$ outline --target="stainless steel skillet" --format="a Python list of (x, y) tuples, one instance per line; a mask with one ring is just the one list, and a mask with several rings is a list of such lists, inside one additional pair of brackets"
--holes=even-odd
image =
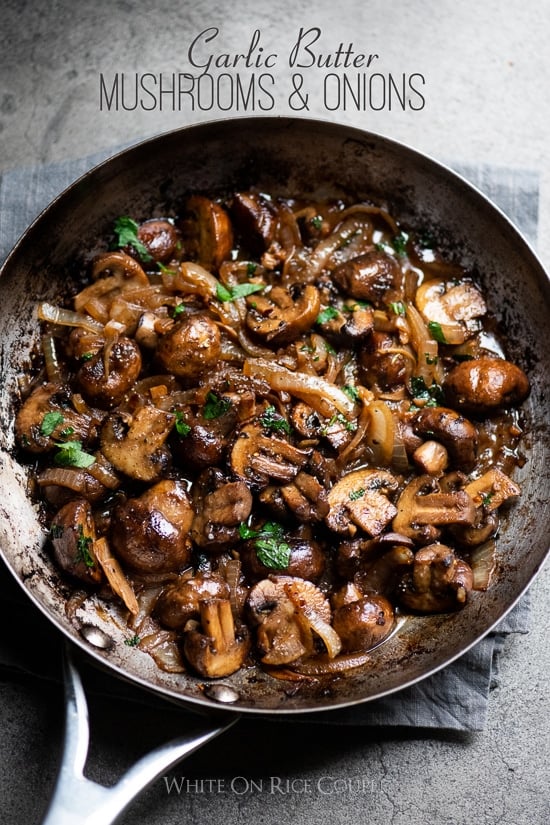
[(130, 213), (138, 219), (175, 209), (188, 193), (199, 191), (222, 194), (252, 185), (281, 195), (380, 195), (405, 223), (430, 227), (457, 260), (478, 271), (489, 298), (490, 308), (508, 334), (510, 355), (528, 371), (533, 389), (525, 406), (527, 461), (516, 477), (524, 489), (521, 501), (511, 509), (499, 539), (500, 562), (496, 581), (486, 594), (476, 594), (460, 614), (414, 619), (375, 653), (369, 666), (323, 686), (305, 685), (290, 696), (282, 683), (250, 670), (224, 681), (237, 695), (234, 707), (245, 713), (291, 713), (326, 710), (366, 701), (399, 689), (426, 676), (462, 654), (492, 628), (516, 602), (542, 564), (548, 550), (548, 528), (544, 517), (549, 490), (547, 377), (549, 356), (549, 280), (530, 248), (506, 218), (471, 186), (442, 166), (404, 146), (378, 136), (339, 125), (298, 119), (244, 118), (196, 126), (166, 134), (125, 151), (86, 174), (54, 202), (27, 231), (6, 262), (0, 280), (1, 353), (3, 391), (0, 406), (0, 451), (3, 495), (0, 504), (0, 541), (2, 557), (27, 594), (66, 636), (115, 673), (174, 700), (213, 710), (221, 706), (214, 693), (210, 696), (199, 679), (159, 672), (147, 656), (123, 644), (124, 634), (114, 615), (90, 601), (74, 622), (65, 613), (67, 586), (51, 563), (36, 511), (26, 492), (26, 471), (13, 453), (13, 410), (17, 376), (29, 361), (36, 338), (35, 306), (37, 298), (55, 300), (66, 288), (76, 249), (92, 250), (97, 239), (107, 233), (118, 215)]

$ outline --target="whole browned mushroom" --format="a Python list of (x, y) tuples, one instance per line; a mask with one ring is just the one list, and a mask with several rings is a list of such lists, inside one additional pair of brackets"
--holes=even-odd
[(209, 598), (199, 601), (200, 621), (196, 623), (190, 621), (184, 632), (183, 641), (183, 652), (188, 662), (202, 677), (214, 679), (229, 676), (243, 666), (250, 649), (250, 640), (247, 626), (235, 623), (229, 599)]
[(84, 582), (90, 584), (99, 584), (102, 579), (101, 569), (98, 565), (93, 547), (96, 536), (95, 527), (91, 506), (85, 499), (78, 498), (67, 503), (59, 510), (52, 520), (50, 527), (50, 535), (56, 561), (64, 571)]
[(221, 205), (203, 196), (195, 195), (187, 200), (185, 207), (185, 217), (181, 227), (185, 248), (190, 257), (195, 260), (207, 269), (213, 271), (218, 269), (223, 262), (229, 258), (233, 243), (233, 233), (231, 224), (228, 214)]
[(284, 568), (270, 568), (262, 563), (258, 555), (258, 548), (254, 539), (246, 541), (239, 550), (244, 572), (251, 579), (255, 581), (266, 578), (276, 572), (314, 582), (318, 581), (324, 573), (326, 565), (326, 556), (319, 544), (309, 534), (301, 535), (299, 530), (285, 535), (285, 541), (289, 549), (289, 562)]
[(320, 300), (319, 293), (316, 287), (312, 285), (306, 285), (301, 293), (295, 298), (284, 287), (274, 286), (267, 294), (250, 296), (247, 301), (248, 307), (246, 322), (250, 330), (267, 342), (279, 346), (295, 340), (303, 333), (310, 330), (319, 314), (320, 308)]
[(452, 548), (442, 544), (436, 543), (425, 547), (417, 552), (411, 571), (405, 574), (398, 588), (398, 596), (402, 606), (420, 613), (431, 613), (446, 612), (458, 609), (464, 606), (473, 583), (472, 571), (468, 564), (456, 556)]
[(118, 471), (133, 479), (150, 482), (159, 479), (170, 463), (171, 455), (165, 443), (175, 422), (175, 416), (149, 404), (138, 408), (133, 415), (114, 413), (108, 416), (101, 430), (101, 449), (104, 455)]
[(189, 535), (194, 514), (188, 495), (182, 483), (170, 480), (163, 480), (154, 485), (139, 497), (130, 499), (115, 508), (111, 523), (111, 541), (117, 556), (133, 570), (149, 573), (178, 572), (188, 564), (191, 553), (191, 543)]
[(342, 649), (345, 652), (366, 651), (381, 643), (391, 632), (395, 622), (393, 609), (391, 603), (383, 595), (362, 596), (359, 600), (342, 605), (335, 610), (333, 620), (334, 629), (342, 641)]
[(268, 249), (275, 237), (277, 226), (277, 219), (275, 211), (269, 202), (258, 193), (250, 192), (238, 192), (233, 195), (231, 203), (231, 213), (238, 230), (246, 241), (247, 247), (251, 253), (260, 254)]
[(421, 436), (426, 436), (444, 446), (453, 465), (457, 468), (467, 472), (473, 469), (476, 460), (477, 432), (473, 424), (454, 410), (438, 406), (436, 407), (425, 407), (414, 415), (411, 421), (414, 433)]
[(403, 277), (399, 264), (393, 256), (377, 250), (372, 250), (336, 266), (332, 273), (334, 280), (343, 292), (359, 300), (364, 300), (377, 304), (385, 298), (389, 290), (399, 290)]
[(204, 313), (188, 314), (167, 333), (161, 337), (156, 352), (158, 361), (163, 369), (181, 378), (195, 379), (217, 364), (221, 349), (221, 337), (219, 329), (215, 322)]
[(485, 415), (506, 407), (520, 405), (529, 394), (530, 387), (528, 378), (521, 368), (510, 362), (501, 358), (483, 357), (462, 362), (452, 369), (445, 379), (444, 390), (448, 401), (452, 406), (476, 415)]
[(180, 237), (180, 233), (171, 221), (165, 219), (150, 219), (140, 224), (137, 232), (137, 236), (140, 242), (146, 247), (147, 251), (154, 261), (164, 263), (168, 263), (175, 255)]
[(399, 483), (389, 471), (369, 468), (347, 473), (331, 489), (328, 496), (329, 512), (325, 519), (327, 526), (335, 532), (354, 536), (359, 527), (370, 536), (379, 535), (398, 512), (388, 497), (389, 493), (396, 491)]
[(84, 362), (76, 374), (76, 380), (83, 394), (90, 403), (105, 409), (110, 409), (121, 403), (125, 395), (132, 387), (136, 381), (141, 371), (142, 363), (141, 355), (138, 345), (131, 339), (123, 336), (111, 344), (107, 344), (89, 359)]

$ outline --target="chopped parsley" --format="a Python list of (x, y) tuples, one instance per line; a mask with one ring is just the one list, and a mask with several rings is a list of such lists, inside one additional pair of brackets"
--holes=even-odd
[(311, 221), (311, 225), (317, 230), (319, 230), (322, 228), (323, 220), (322, 216), (318, 215), (317, 215), (313, 217), (312, 217), (310, 223)]
[(47, 412), (43, 418), (40, 427), (40, 433), (44, 436), (50, 436), (58, 426), (64, 422), (64, 416), (59, 412)]
[(274, 406), (270, 404), (260, 417), (260, 422), (264, 428), (276, 431), (282, 431), (290, 435), (291, 429), (290, 425), (288, 422), (283, 416), (279, 414)]
[(114, 230), (117, 236), (117, 242), (119, 247), (131, 246), (139, 255), (145, 261), (152, 261), (153, 259), (146, 247), (139, 239), (137, 234), (139, 227), (138, 223), (128, 216), (120, 216), (115, 223)]
[(422, 376), (413, 376), (411, 379), (411, 394), (415, 400), (421, 400), (425, 402), (424, 406), (441, 406), (444, 402), (444, 398), (443, 391), (440, 385), (435, 382), (428, 388)]
[(74, 467), (84, 469), (89, 467), (95, 463), (95, 457), (82, 449), (82, 442), (78, 441), (69, 441), (67, 442), (56, 442), (56, 446), (59, 448), (58, 451), (54, 456), (54, 460), (57, 465), (64, 467)]
[(203, 408), (203, 417), (208, 420), (216, 419), (222, 416), (230, 409), (231, 405), (230, 399), (218, 396), (215, 392), (209, 392), (206, 398), (206, 402)]
[(239, 527), (239, 534), (242, 539), (255, 539), (254, 543), (258, 559), (264, 566), (273, 569), (284, 569), (288, 567), (291, 555), (291, 549), (288, 543), (284, 540), (284, 530), (283, 526), (275, 522), (267, 522), (258, 530), (253, 530), (245, 523), (241, 523)]
[(342, 389), (345, 394), (354, 402), (360, 402), (360, 396), (355, 386), (351, 385), (345, 385)]
[(349, 500), (354, 501), (358, 500), (363, 497), (365, 493), (365, 489), (364, 488), (360, 488), (358, 489), (350, 492), (349, 495)]
[(431, 356), (430, 354), (426, 353), (425, 354), (426, 365), (434, 365), (438, 363), (438, 357), (436, 356)]
[(176, 431), (181, 438), (188, 436), (192, 429), (190, 425), (185, 421), (183, 412), (177, 410), (175, 413), (176, 418), (175, 425)]
[(256, 263), (252, 262), (248, 262), (246, 266), (246, 273), (248, 277), (252, 277), (255, 273), (257, 269), (258, 265)]
[(227, 287), (219, 282), (216, 284), (216, 298), (222, 302), (227, 302), (232, 301), (238, 298), (242, 298), (265, 289), (265, 285), (256, 283), (245, 283)]
[(481, 500), (482, 506), (487, 507), (489, 506), (493, 498), (494, 493), (482, 493), (481, 496)]
[(177, 318), (182, 314), (184, 313), (186, 308), (184, 303), (182, 302), (175, 305), (172, 311), (172, 318), (176, 319)]
[(357, 422), (348, 420), (342, 413), (338, 413), (333, 415), (321, 431), (322, 436), (326, 436), (330, 427), (337, 423), (344, 425), (345, 429), (350, 432), (357, 430)]
[(167, 266), (161, 262), (157, 261), (157, 265), (159, 269), (162, 274), (173, 275), (177, 274), (176, 271)]
[(93, 540), (91, 536), (85, 536), (82, 524), (78, 525), (77, 547), (76, 562), (83, 562), (88, 567), (93, 567), (95, 563), (90, 551)]
[(391, 243), (393, 248), (398, 255), (406, 255), (406, 246), (408, 239), (408, 233), (402, 232), (397, 235), (393, 237)]
[(124, 644), (130, 647), (136, 647), (140, 644), (141, 640), (141, 639), (137, 634), (133, 636), (124, 640)]
[(317, 318), (316, 321), (317, 324), (323, 324), (329, 321), (338, 317), (339, 313), (334, 307), (329, 306), (320, 313)]
[(401, 301), (394, 302), (390, 302), (389, 306), (391, 310), (395, 315), (402, 316), (406, 316), (406, 308), (405, 304)]
[(433, 339), (440, 343), (447, 343), (440, 323), (434, 321), (430, 321), (427, 325), (431, 336)]
[(94, 353), (92, 352), (85, 352), (80, 356), (80, 360), (84, 362), (86, 362), (90, 360), (94, 357)]

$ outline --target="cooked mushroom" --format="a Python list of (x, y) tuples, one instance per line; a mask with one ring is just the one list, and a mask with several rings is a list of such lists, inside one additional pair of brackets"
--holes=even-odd
[(294, 479), (309, 457), (311, 450), (294, 447), (290, 442), (282, 438), (266, 435), (259, 424), (253, 423), (244, 425), (237, 434), (230, 453), (230, 463), (233, 471), (237, 477), (247, 482), (252, 488), (257, 490), (267, 486), (270, 479), (281, 482), (289, 482)]
[(476, 457), (477, 435), (476, 429), (473, 424), (461, 415), (453, 410), (442, 407), (425, 407), (414, 415), (412, 419), (412, 425), (414, 432), (418, 435), (429, 436), (430, 440), (434, 440), (441, 443), (446, 449), (451, 460), (457, 468), (470, 471), (475, 464)]
[(361, 537), (343, 541), (338, 548), (336, 556), (336, 570), (340, 576), (351, 580), (359, 573), (370, 569), (376, 561), (394, 547), (411, 551), (414, 545), (412, 539), (398, 533), (388, 532), (371, 539)]
[(479, 291), (472, 283), (465, 281), (457, 284), (453, 281), (438, 280), (426, 280), (417, 290), (415, 301), (417, 307), (427, 323), (437, 324), (445, 343), (456, 345), (462, 343), (480, 328), (475, 319), (485, 315), (487, 309), (483, 297)]
[(372, 307), (363, 303), (349, 301), (339, 309), (331, 306), (331, 311), (325, 319), (322, 312), (317, 323), (321, 332), (333, 341), (343, 340), (350, 343), (361, 342), (370, 337), (374, 328), (374, 315)]
[(250, 330), (270, 343), (279, 346), (293, 341), (313, 326), (320, 310), (320, 299), (318, 289), (311, 285), (306, 285), (300, 295), (295, 299), (288, 290), (278, 286), (274, 286), (267, 295), (255, 295), (247, 300), (248, 310), (246, 318), (246, 323)]
[(150, 482), (158, 479), (170, 464), (171, 455), (165, 443), (175, 421), (175, 416), (150, 405), (140, 407), (132, 416), (114, 413), (108, 417), (101, 431), (101, 449), (104, 455), (118, 471), (133, 479)]
[(471, 525), (475, 523), (476, 509), (473, 500), (464, 490), (441, 492), (438, 481), (432, 476), (422, 475), (409, 482), (401, 494), (397, 504), (397, 512), (393, 521), (393, 530), (421, 544), (432, 542), (439, 537), (440, 532), (438, 528), (441, 526), (459, 524)]
[(413, 461), (422, 473), (436, 476), (440, 475), (447, 469), (449, 461), (449, 457), (447, 449), (437, 441), (429, 440), (422, 443), (414, 452), (412, 456)]
[(217, 270), (224, 260), (229, 259), (233, 243), (233, 234), (230, 219), (224, 208), (217, 203), (203, 196), (195, 195), (186, 200), (186, 217), (181, 226), (186, 252), (196, 261), (209, 270)]
[(72, 393), (68, 385), (50, 382), (39, 386), (31, 393), (17, 413), (15, 421), (15, 435), (20, 446), (33, 453), (45, 452), (54, 448), (57, 442), (64, 437), (64, 433), (70, 433), (71, 439), (85, 442), (94, 438), (97, 424), (87, 413), (77, 413), (71, 403)]
[(64, 571), (84, 582), (90, 584), (98, 584), (102, 579), (102, 574), (96, 559), (93, 546), (96, 537), (94, 520), (91, 507), (88, 501), (81, 499), (76, 499), (64, 505), (53, 518), (50, 528), (50, 535), (56, 561)]
[(387, 638), (394, 626), (394, 612), (391, 604), (384, 596), (375, 595), (362, 597), (358, 600), (342, 605), (335, 610), (333, 620), (334, 629), (342, 641), (343, 652), (365, 651), (372, 648)]
[(196, 490), (200, 497), (191, 530), (191, 536), (196, 545), (204, 549), (216, 550), (235, 544), (239, 541), (238, 525), (246, 521), (251, 513), (253, 501), (251, 493), (244, 481), (222, 482), (213, 490), (203, 495), (205, 483), (197, 485)]
[(251, 253), (260, 254), (266, 250), (274, 239), (277, 225), (276, 215), (269, 202), (258, 193), (248, 192), (238, 192), (233, 195), (231, 206), (231, 212), (238, 230), (245, 239)]
[(280, 486), (280, 493), (283, 501), (300, 522), (313, 522), (320, 521), (328, 515), (330, 507), (326, 490), (315, 477), (301, 470), (291, 483)]
[(223, 577), (216, 573), (199, 571), (193, 577), (179, 579), (167, 586), (160, 594), (155, 604), (154, 612), (163, 626), (172, 629), (183, 629), (188, 619), (200, 619), (200, 602), (208, 598), (223, 599), (228, 599), (230, 594), (229, 586)]
[(328, 527), (335, 532), (348, 534), (352, 536), (356, 533), (358, 527), (371, 536), (377, 536), (394, 517), (398, 511), (388, 498), (388, 494), (398, 489), (398, 483), (394, 476), (387, 471), (368, 468), (351, 472), (341, 478), (329, 492), (328, 499), (330, 510), (325, 520)]
[(262, 563), (258, 555), (258, 548), (254, 539), (246, 541), (240, 549), (240, 556), (245, 574), (251, 579), (256, 581), (267, 577), (275, 572), (283, 572), (287, 575), (315, 582), (319, 580), (325, 571), (326, 563), (326, 557), (320, 545), (309, 535), (299, 535), (299, 531), (285, 535), (285, 541), (289, 549), (289, 560), (286, 567), (278, 569), (268, 567)]
[(365, 300), (376, 304), (383, 300), (387, 295), (388, 290), (395, 290), (400, 287), (403, 276), (396, 259), (392, 256), (377, 250), (371, 250), (350, 260), (340, 264), (334, 268), (332, 275), (338, 286), (348, 295), (359, 300)]
[(359, 378), (361, 383), (367, 387), (377, 386), (382, 392), (392, 392), (406, 384), (410, 376), (413, 366), (413, 361), (398, 344), (391, 335), (380, 331), (374, 331), (359, 354)]
[(92, 273), (93, 283), (83, 289), (75, 296), (74, 307), (77, 312), (89, 311), (91, 316), (105, 325), (109, 321), (111, 305), (116, 298), (126, 291), (150, 286), (149, 279), (138, 262), (132, 257), (121, 251), (112, 251), (101, 255), (93, 262)]
[(478, 415), (486, 415), (503, 408), (521, 404), (529, 393), (530, 388), (527, 376), (517, 365), (500, 358), (483, 357), (462, 362), (452, 369), (445, 379), (444, 388), (448, 403), (457, 408)]
[(182, 483), (175, 481), (163, 480), (151, 487), (139, 497), (130, 499), (115, 508), (111, 524), (111, 541), (117, 556), (133, 570), (155, 573), (177, 572), (188, 564), (191, 553), (191, 543), (189, 535), (194, 514), (188, 496)]
[(140, 224), (138, 228), (137, 235), (138, 239), (146, 248), (150, 256), (157, 262), (168, 263), (175, 255), (180, 238), (180, 234), (172, 222), (165, 219), (150, 219)]
[(89, 402), (105, 409), (110, 409), (119, 404), (128, 390), (132, 388), (140, 373), (142, 365), (142, 361), (139, 347), (131, 338), (121, 337), (116, 341), (106, 345), (89, 359), (84, 362), (78, 371), (76, 377), (78, 385)]
[(195, 379), (217, 364), (221, 349), (221, 337), (219, 329), (213, 320), (206, 315), (201, 313), (187, 315), (166, 334), (161, 337), (157, 349), (157, 357), (163, 369), (181, 378)]
[(457, 557), (452, 549), (443, 544), (435, 543), (423, 548), (416, 554), (411, 572), (405, 574), (398, 588), (398, 594), (400, 601), (406, 608), (423, 613), (447, 612), (463, 607), (472, 588), (472, 571), (468, 564)]
[(199, 601), (200, 622), (195, 625), (189, 621), (190, 627), (184, 631), (183, 644), (184, 655), (193, 668), (204, 678), (220, 678), (228, 676), (241, 668), (249, 652), (250, 642), (248, 631), (245, 625), (236, 625), (229, 600), (216, 598), (209, 598)]

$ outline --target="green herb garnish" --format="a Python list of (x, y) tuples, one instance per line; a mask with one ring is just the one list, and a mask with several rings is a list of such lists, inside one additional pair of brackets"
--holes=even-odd
[(250, 283), (236, 284), (238, 285), (230, 286), (229, 288), (218, 282), (216, 288), (216, 298), (222, 302), (228, 302), (240, 298), (245, 297), (251, 294), (261, 291), (266, 288), (264, 284)]
[(259, 561), (265, 566), (274, 569), (284, 569), (288, 567), (290, 561), (291, 551), (290, 547), (287, 542), (283, 540), (285, 532), (283, 526), (275, 522), (267, 522), (258, 530), (253, 530), (245, 523), (241, 523), (239, 527), (239, 533), (241, 538), (245, 540), (251, 539), (255, 539), (254, 543)]
[(47, 412), (43, 418), (40, 427), (40, 433), (44, 436), (50, 436), (58, 426), (64, 422), (64, 416), (59, 412)]
[(252, 277), (256, 271), (258, 266), (256, 263), (252, 262), (247, 262), (246, 269), (246, 273), (248, 277)]
[(159, 269), (162, 274), (172, 275), (176, 275), (178, 273), (177, 272), (159, 261), (156, 261), (157, 265)]
[(89, 467), (95, 463), (95, 457), (82, 449), (82, 442), (78, 441), (69, 441), (67, 442), (56, 442), (56, 445), (59, 449), (53, 458), (56, 464), (63, 467), (73, 467), (85, 469)]
[(86, 362), (90, 360), (94, 357), (94, 353), (92, 352), (86, 352), (81, 355), (80, 358), (81, 361)]
[(401, 301), (394, 302), (390, 302), (389, 306), (391, 310), (395, 315), (402, 316), (406, 316), (406, 308), (405, 304)]
[(339, 313), (334, 307), (329, 306), (320, 313), (317, 318), (316, 321), (317, 324), (323, 324), (330, 320), (338, 317)]
[(186, 308), (184, 303), (182, 302), (175, 305), (172, 311), (172, 318), (176, 319), (177, 318), (182, 314), (184, 313)]
[(128, 638), (124, 640), (124, 644), (130, 647), (135, 647), (139, 645), (141, 640), (141, 639), (137, 634), (132, 637)]
[(114, 230), (117, 236), (119, 247), (131, 246), (139, 255), (145, 261), (151, 261), (153, 259), (146, 247), (139, 239), (137, 234), (139, 227), (138, 223), (128, 216), (120, 216), (115, 223)]
[(203, 408), (203, 417), (208, 420), (216, 419), (224, 415), (231, 408), (231, 402), (229, 399), (221, 397), (212, 392), (209, 392), (206, 398), (206, 402)]
[(323, 222), (323, 220), (322, 216), (318, 215), (317, 215), (311, 218), (311, 224), (316, 230), (320, 230), (322, 226)]
[(93, 540), (91, 536), (86, 536), (84, 533), (82, 524), (78, 525), (77, 547), (76, 562), (83, 562), (88, 567), (94, 567), (95, 563), (90, 551)]
[(399, 255), (404, 255), (406, 252), (406, 245), (408, 240), (408, 236), (406, 232), (402, 232), (397, 235), (393, 237), (391, 242), (394, 250)]
[(430, 354), (426, 353), (425, 354), (426, 365), (434, 365), (438, 363), (438, 357), (436, 356), (431, 356)]
[(358, 500), (363, 497), (365, 493), (365, 489), (364, 488), (360, 488), (358, 489), (350, 492), (349, 495), (349, 500), (354, 501)]
[(483, 493), (482, 495), (481, 493), (481, 498), (482, 506), (487, 507), (489, 506), (493, 498), (494, 493)]
[(259, 419), (264, 428), (276, 431), (282, 431), (290, 435), (291, 429), (290, 425), (288, 422), (283, 416), (279, 414), (274, 406), (269, 405)]
[(185, 421), (184, 414), (180, 411), (176, 411), (175, 414), (176, 417), (175, 426), (177, 432), (180, 437), (184, 437), (188, 436), (192, 429), (190, 425)]
[(422, 376), (413, 376), (411, 379), (411, 394), (414, 399), (425, 401), (425, 406), (441, 406), (444, 402), (444, 394), (441, 386), (434, 382), (428, 388)]
[(354, 402), (360, 402), (360, 396), (355, 386), (349, 385), (345, 385), (342, 389), (345, 394)]
[(427, 325), (429, 331), (432, 338), (438, 342), (443, 344), (447, 343), (446, 339), (444, 334), (440, 323), (434, 321), (430, 321)]

